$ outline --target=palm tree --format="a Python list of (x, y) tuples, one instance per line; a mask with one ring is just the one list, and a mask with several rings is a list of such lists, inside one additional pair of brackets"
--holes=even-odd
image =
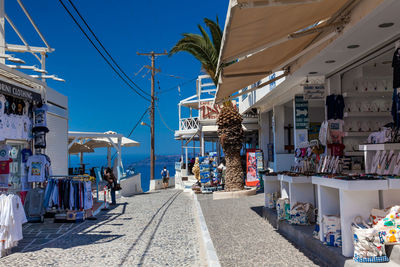
[[(219, 138), (225, 154), (226, 164), (226, 172), (225, 176), (226, 190), (228, 191), (243, 190), (243, 171), (241, 165), (240, 151), (242, 146), (243, 137), (242, 118), (237, 109), (229, 102), (224, 103), (223, 108), (220, 113), (217, 120)], [(187, 52), (194, 56), (202, 64), (202, 68), (208, 73), (217, 87), (219, 74), (222, 66), (218, 67), (218, 61), (222, 37), (222, 32), (217, 18), (215, 22), (205, 17), (204, 22), (208, 28), (211, 34), (211, 40), (208, 34), (201, 25), (198, 25), (201, 34), (187, 33), (183, 34), (183, 38), (178, 41), (169, 53), (169, 57), (179, 52)]]

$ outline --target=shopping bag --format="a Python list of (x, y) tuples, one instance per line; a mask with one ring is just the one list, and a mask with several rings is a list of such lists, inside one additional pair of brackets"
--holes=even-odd
[(341, 227), (341, 223), (340, 218), (339, 216), (331, 215), (323, 215), (322, 220), (322, 226), (323, 236), (324, 238), (323, 243), (329, 246), (340, 247), (342, 246)]
[(290, 224), (301, 225), (309, 225), (311, 221), (314, 214), (314, 212), (312, 204), (308, 203), (303, 203), (297, 202), (290, 211), (289, 214), (290, 215), (289, 222)]
[(276, 208), (277, 212), (277, 219), (280, 220), (288, 220), (290, 217), (289, 213), (290, 207), (290, 203), (288, 198), (281, 198), (277, 200)]
[(379, 236), (379, 232), (377, 229), (369, 227), (359, 215), (351, 225), (353, 233), (354, 255), (353, 259), (357, 262), (369, 262), (374, 263), (383, 262), (387, 262), (390, 260), (386, 255), (385, 249), (385, 245), (382, 241)]

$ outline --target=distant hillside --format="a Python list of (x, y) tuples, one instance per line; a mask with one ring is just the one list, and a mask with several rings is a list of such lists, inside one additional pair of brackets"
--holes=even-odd
[[(180, 156), (178, 155), (157, 155), (156, 158), (156, 164), (159, 165), (167, 165), (171, 166), (172, 165), (176, 162), (179, 161)], [(133, 163), (128, 166), (128, 168), (140, 166), (150, 166), (150, 157), (148, 157), (144, 159)]]

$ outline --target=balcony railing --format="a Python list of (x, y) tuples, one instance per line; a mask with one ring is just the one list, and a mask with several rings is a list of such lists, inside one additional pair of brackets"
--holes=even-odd
[(197, 130), (199, 127), (199, 119), (197, 117), (194, 117), (190, 118), (184, 118), (180, 119), (179, 130)]

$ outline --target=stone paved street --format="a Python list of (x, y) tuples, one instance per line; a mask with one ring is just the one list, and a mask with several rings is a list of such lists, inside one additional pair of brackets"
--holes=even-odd
[(264, 194), (256, 194), (258, 195), (238, 199), (216, 200), (212, 200), (212, 195), (198, 195), (198, 199), (200, 203), (207, 225), (212, 240), (222, 266), (292, 266), (315, 266), (319, 263), (315, 263), (306, 256), (297, 248), (282, 236), (264, 219), (259, 214), (264, 202)]
[(0, 266), (205, 266), (205, 261), (201, 255), (198, 225), (195, 215), (192, 195), (178, 190), (162, 190), (154, 193), (138, 195), (130, 198), (118, 199), (118, 206), (107, 212), (99, 213), (97, 221), (88, 221), (78, 224), (61, 224), (45, 223), (45, 225), (37, 224), (30, 224), (24, 227), (24, 234), (27, 238), (20, 245), (13, 254), (0, 259)]

